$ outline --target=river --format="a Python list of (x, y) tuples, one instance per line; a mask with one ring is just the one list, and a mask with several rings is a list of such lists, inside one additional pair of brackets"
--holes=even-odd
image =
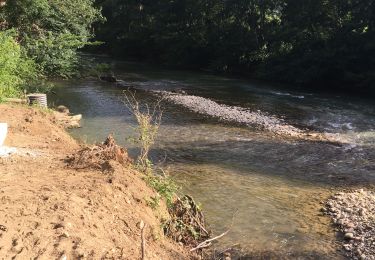
[[(375, 184), (375, 106), (373, 100), (344, 96), (303, 92), (254, 81), (217, 76), (206, 73), (167, 70), (137, 63), (111, 61), (115, 74), (127, 85), (146, 90), (159, 90), (172, 91), (181, 88), (190, 95), (200, 96), (228, 106), (242, 108), (278, 118), (287, 124), (303, 130), (337, 134), (351, 141), (341, 145), (330, 143), (284, 138), (273, 133), (234, 123), (224, 122), (204, 114), (198, 114), (179, 104), (165, 102), (163, 119), (155, 147), (152, 151), (152, 158), (155, 163), (161, 163), (168, 172), (183, 188), (183, 192), (191, 195), (201, 204), (214, 235), (219, 234), (230, 228), (230, 232), (214, 246), (218, 248), (225, 248), (237, 245), (254, 257), (274, 254), (288, 258), (339, 259), (344, 257), (336, 242), (336, 236), (329, 219), (321, 214), (322, 202), (338, 189)], [(64, 104), (70, 108), (71, 112), (83, 114), (82, 128), (70, 131), (73, 136), (88, 143), (103, 141), (109, 133), (113, 133), (119, 143), (126, 145), (133, 156), (137, 155), (137, 149), (129, 139), (134, 136), (135, 120), (121, 101), (123, 88), (113, 84), (91, 79), (56, 82), (56, 94), (51, 100), (56, 105)], [(142, 103), (152, 103), (156, 96), (140, 91), (138, 97)]]

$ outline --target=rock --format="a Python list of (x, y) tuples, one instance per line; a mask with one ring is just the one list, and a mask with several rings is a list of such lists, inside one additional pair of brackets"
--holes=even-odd
[(347, 233), (344, 235), (345, 239), (349, 239), (350, 240), (354, 238), (354, 237), (353, 233), (347, 232), (349, 233)]
[(61, 105), (57, 107), (56, 110), (61, 113), (64, 113), (69, 114), (70, 112), (68, 108), (65, 106)]
[(8, 230), (6, 226), (2, 225), (0, 225), (0, 231), (6, 232)]
[(53, 228), (54, 229), (65, 228), (65, 227), (64, 223), (56, 223)]
[(345, 250), (349, 252), (350, 251), (352, 250), (352, 246), (349, 244), (345, 244), (344, 247)]
[[(332, 198), (327, 202), (327, 212), (326, 214), (331, 216), (333, 220), (338, 226), (338, 231), (344, 232), (344, 237), (346, 241), (343, 246), (347, 252), (347, 256), (353, 259), (364, 259), (375, 260), (375, 222), (373, 221), (375, 218), (375, 191), (367, 190), (360, 189), (360, 190), (338, 194)], [(329, 207), (328, 205), (336, 205), (336, 207)]]
[(99, 80), (106, 81), (112, 83), (118, 82), (117, 81), (117, 80), (115, 76), (111, 75), (103, 75), (99, 77), (101, 79)]
[(345, 224), (344, 223), (344, 220), (342, 219), (340, 219), (336, 221), (336, 224), (341, 225)]
[(350, 233), (354, 234), (354, 232), (355, 232), (353, 228), (348, 228), (350, 229), (345, 229), (345, 233)]
[(364, 216), (366, 212), (366, 209), (365, 208), (361, 208), (359, 211), (360, 216)]
[(141, 221), (137, 223), (137, 227), (140, 229), (143, 229), (145, 225), (142, 219)]
[(69, 118), (73, 121), (80, 121), (82, 119), (82, 115), (80, 114), (72, 116)]
[(78, 122), (82, 119), (82, 115), (80, 114), (72, 116), (66, 113), (56, 112), (54, 112), (54, 115), (57, 122), (61, 123), (67, 128), (78, 128), (80, 127), (80, 123)]
[(26, 116), (25, 119), (26, 122), (31, 123), (33, 122), (33, 117), (31, 116)]
[(172, 93), (183, 94), (187, 94), (186, 91), (185, 91), (182, 89), (175, 89), (171, 91)]
[(352, 223), (350, 222), (346, 224), (346, 227), (349, 228), (353, 228), (356, 226)]

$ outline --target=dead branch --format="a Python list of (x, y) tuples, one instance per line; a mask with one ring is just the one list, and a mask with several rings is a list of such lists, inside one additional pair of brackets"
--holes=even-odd
[(190, 250), (191, 252), (194, 251), (211, 246), (212, 242), (219, 239), (224, 236), (229, 232), (233, 225), (235, 216), (237, 214), (238, 210), (236, 210), (233, 215), (232, 217), (231, 224), (227, 231), (217, 236), (206, 240), (202, 242), (195, 247)]
[(215, 240), (219, 239), (227, 234), (230, 230), (229, 228), (228, 230), (221, 234), (213, 238), (206, 240), (201, 243), (196, 247), (190, 250), (191, 252), (199, 249), (204, 248), (211, 246), (211, 242)]

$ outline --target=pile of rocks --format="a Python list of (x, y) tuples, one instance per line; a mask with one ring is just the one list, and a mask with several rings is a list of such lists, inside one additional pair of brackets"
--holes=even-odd
[(349, 256), (354, 259), (368, 260), (375, 260), (375, 192), (369, 191), (365, 191), (363, 189), (352, 192), (344, 193), (339, 193), (335, 195), (327, 201), (325, 209), (326, 213), (332, 217), (333, 221), (344, 235), (344, 241), (343, 246)]

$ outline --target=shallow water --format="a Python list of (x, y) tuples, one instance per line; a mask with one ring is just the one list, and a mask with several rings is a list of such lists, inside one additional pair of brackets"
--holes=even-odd
[[(375, 107), (371, 100), (299, 92), (294, 90), (287, 91), (262, 83), (222, 77), (201, 73), (163, 70), (136, 63), (113, 62), (116, 74), (127, 85), (146, 90), (166, 90), (183, 89), (190, 94), (212, 99), (218, 103), (257, 110), (284, 120), (288, 124), (304, 129), (339, 134), (350, 138), (351, 144), (340, 145), (286, 139), (261, 131), (238, 125), (223, 123), (203, 115), (196, 114), (178, 105), (165, 103), (163, 122), (157, 144), (151, 154), (155, 162), (161, 161), (171, 174), (183, 187), (183, 191), (192, 195), (201, 203), (213, 233), (218, 235), (230, 227), (230, 232), (214, 246), (224, 248), (237, 244), (250, 252), (264, 254), (271, 251), (292, 257), (338, 259), (342, 257), (335, 244), (335, 234), (329, 224), (329, 219), (320, 214), (321, 202), (334, 191), (329, 187), (351, 186), (375, 183)], [(134, 120), (121, 101), (122, 89), (111, 84), (92, 80), (58, 82), (57, 95), (51, 98), (56, 105), (63, 104), (71, 108), (72, 112), (83, 114), (82, 128), (71, 131), (73, 136), (88, 142), (102, 141), (110, 133), (114, 133), (118, 141), (128, 147), (131, 154), (135, 156), (138, 150), (127, 138), (134, 136)], [(141, 102), (152, 102), (156, 97), (146, 93), (138, 92)]]

